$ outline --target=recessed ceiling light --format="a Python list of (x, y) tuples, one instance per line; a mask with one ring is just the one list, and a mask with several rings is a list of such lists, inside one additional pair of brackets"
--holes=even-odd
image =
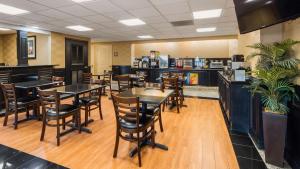
[(94, 1), (92, 0), (71, 0), (77, 3), (81, 3), (85, 2)]
[(206, 28), (199, 28), (195, 31), (200, 32), (211, 32), (216, 31), (216, 27), (208, 27)]
[(8, 31), (12, 29), (5, 28), (1, 28), (0, 26), (0, 31)]
[(67, 26), (66, 28), (74, 30), (83, 32), (84, 31), (90, 31), (94, 30), (91, 28), (79, 25), (76, 25), (72, 26)]
[(144, 25), (147, 24), (143, 21), (139, 19), (127, 19), (125, 20), (120, 20), (119, 22), (125, 25), (130, 26)]
[(138, 36), (138, 38), (143, 39), (150, 39), (154, 37), (150, 35), (140, 35), (142, 36)]
[(22, 14), (29, 13), (29, 11), (25, 10), (10, 6), (2, 4), (0, 4), (0, 13), (2, 13), (12, 15), (17, 15)]
[(35, 29), (39, 29), (39, 27), (37, 26), (32, 26), (31, 28)]
[(211, 18), (220, 17), (222, 12), (222, 9), (214, 9), (212, 10), (207, 10), (197, 11), (193, 12), (193, 15), (194, 19), (200, 19)]

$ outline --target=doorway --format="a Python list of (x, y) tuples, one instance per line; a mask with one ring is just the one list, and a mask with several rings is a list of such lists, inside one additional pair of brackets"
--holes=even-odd
[(92, 47), (92, 60), (93, 74), (103, 74), (104, 72), (104, 70), (112, 70), (112, 45), (110, 44), (93, 44)]
[(66, 59), (65, 63), (66, 73), (66, 83), (69, 84), (74, 84), (78, 83), (82, 81), (82, 73), (85, 72), (90, 72), (90, 70), (88, 64), (88, 42), (86, 41), (82, 41), (71, 39), (66, 39), (65, 42), (66, 45), (65, 50)]

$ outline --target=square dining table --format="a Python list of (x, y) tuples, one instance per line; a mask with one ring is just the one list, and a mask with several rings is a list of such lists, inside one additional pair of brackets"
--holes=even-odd
[[(121, 93), (117, 94), (117, 96), (122, 97), (139, 97), (139, 100), (142, 105), (142, 118), (145, 118), (147, 109), (147, 104), (151, 104), (160, 105), (167, 100), (167, 98), (171, 96), (173, 94), (174, 90), (168, 89), (163, 90), (156, 88), (132, 88), (128, 90)], [(157, 143), (155, 143), (154, 146), (161, 149), (166, 150), (168, 150), (168, 147), (165, 145)], [(142, 147), (147, 145), (151, 145), (152, 147), (153, 143), (149, 140), (151, 139), (147, 139), (142, 143)], [(137, 148), (136, 148), (132, 150), (129, 155), (132, 157), (137, 153)]]
[[(98, 90), (104, 88), (105, 86), (106, 85), (90, 84), (85, 84), (77, 83), (79, 84), (74, 84), (63, 86), (52, 88), (47, 90), (56, 90), (58, 93), (63, 94), (70, 94), (74, 95), (74, 104), (79, 106), (79, 103), (80, 95), (83, 94), (90, 92), (94, 90)], [(81, 130), (88, 133), (92, 133), (92, 132), (89, 128), (85, 127), (84, 128), (85, 122), (79, 125), (81, 125)], [(87, 123), (90, 123), (94, 121), (93, 119), (89, 119)], [(75, 129), (78, 129), (78, 127), (76, 127), (73, 123), (73, 126), (71, 126)]]

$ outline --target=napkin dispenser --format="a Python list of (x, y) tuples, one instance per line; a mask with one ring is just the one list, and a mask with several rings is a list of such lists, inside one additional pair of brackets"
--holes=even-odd
[(237, 81), (245, 81), (246, 79), (246, 71), (243, 69), (237, 69), (232, 71), (234, 71), (234, 80)]

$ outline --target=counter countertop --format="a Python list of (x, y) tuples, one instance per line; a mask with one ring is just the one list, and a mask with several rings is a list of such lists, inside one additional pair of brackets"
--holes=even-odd
[(234, 80), (233, 76), (229, 77), (230, 76), (225, 75), (223, 71), (218, 71), (218, 72), (224, 79), (230, 83), (244, 83), (245, 84), (249, 82), (250, 81), (246, 79), (246, 81), (238, 81)]
[(178, 68), (136, 68), (130, 67), (133, 69), (149, 70), (175, 70), (190, 71), (204, 71), (215, 70), (220, 71), (224, 69), (219, 68), (194, 68), (190, 69)]
[(21, 68), (36, 67), (43, 67), (54, 66), (58, 66), (56, 65), (18, 65), (14, 66), (0, 66), (0, 70), (2, 68)]

